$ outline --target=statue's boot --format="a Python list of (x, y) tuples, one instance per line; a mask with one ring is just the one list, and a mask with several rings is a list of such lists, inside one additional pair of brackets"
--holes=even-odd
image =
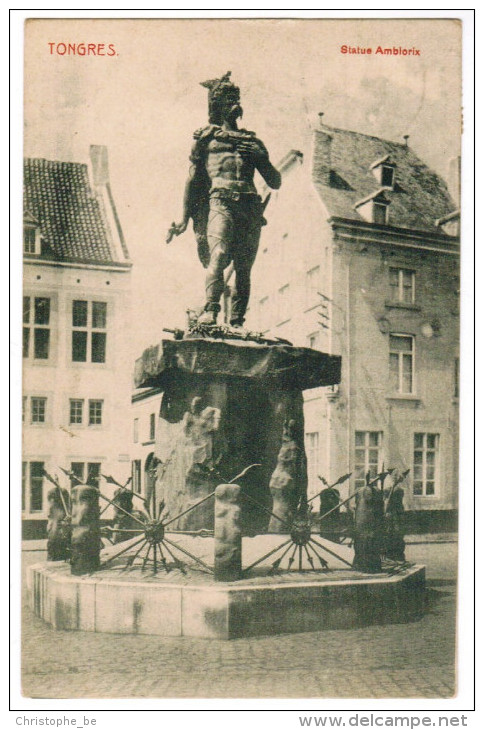
[(198, 318), (197, 323), (205, 325), (216, 325), (218, 312), (220, 311), (220, 305), (213, 303), (209, 302), (205, 307), (204, 311)]

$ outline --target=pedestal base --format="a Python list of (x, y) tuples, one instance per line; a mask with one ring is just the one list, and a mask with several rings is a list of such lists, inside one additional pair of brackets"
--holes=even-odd
[(335, 571), (330, 574), (320, 573), (284, 574), (272, 577), (262, 576), (225, 584), (216, 583), (211, 577), (168, 576), (160, 575), (155, 578), (127, 575), (122, 580), (109, 570), (92, 576), (72, 577), (67, 566), (56, 563), (44, 563), (31, 566), (28, 572), (28, 585), (32, 610), (55, 629), (128, 634), (146, 634), (164, 636), (185, 636), (212, 639), (230, 639), (254, 636), (352, 628), (374, 624), (400, 623), (419, 619), (423, 615), (425, 588), (425, 567), (414, 566), (397, 575), (367, 576), (349, 571)]

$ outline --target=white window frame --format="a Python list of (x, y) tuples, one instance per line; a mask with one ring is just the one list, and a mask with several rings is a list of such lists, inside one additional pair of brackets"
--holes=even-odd
[[(45, 425), (47, 422), (47, 397), (43, 396), (31, 396), (30, 401), (30, 425)], [(43, 416), (42, 420), (34, 420), (34, 415), (40, 415), (40, 411), (38, 407), (42, 401), (43, 412)], [(34, 403), (34, 401), (39, 403)]]
[(27, 460), (22, 461), (22, 511), (24, 514), (39, 515), (43, 515), (45, 508), (45, 477), (43, 476), (34, 478), (41, 479), (41, 508), (33, 510), (31, 507), (32, 501), (32, 464), (42, 464), (42, 468), (45, 469), (45, 460), (32, 458)]
[[(412, 491), (413, 497), (420, 498), (430, 499), (438, 497), (440, 489), (440, 466), (441, 440), (440, 433), (428, 432), (415, 432), (413, 436), (412, 471)], [(434, 475), (433, 480), (427, 478), (427, 467), (432, 465), (427, 464), (429, 452), (435, 454), (433, 468), (434, 466)], [(436, 446), (433, 448), (428, 448), (427, 444), (429, 435), (436, 438)], [(423, 443), (421, 448), (415, 445), (415, 436), (422, 436)], [(415, 456), (416, 452), (422, 453), (422, 460), (421, 464), (415, 464)], [(422, 486), (422, 494), (415, 493), (415, 482), (420, 482)], [(421, 479), (415, 479), (415, 467), (420, 465), (421, 471)], [(433, 481), (434, 489), (433, 493), (427, 493), (428, 483)]]
[[(415, 288), (415, 282), (416, 274), (415, 270), (399, 267), (390, 267), (389, 272), (389, 277), (392, 273), (397, 272), (398, 280), (398, 284), (396, 288), (390, 284), (390, 289), (392, 296), (391, 301), (406, 304), (414, 304), (416, 291)], [(411, 290), (411, 301), (407, 302), (404, 297), (404, 288), (403, 283), (405, 274), (410, 274), (412, 283)], [(397, 298), (393, 298), (393, 295), (396, 290)]]
[[(85, 400), (81, 398), (69, 398), (69, 426), (79, 426), (83, 425), (84, 419), (84, 408)], [(80, 409), (80, 420), (73, 421), (72, 418), (74, 412), (73, 409), (73, 404), (81, 404)]]
[[(374, 465), (370, 460), (370, 450), (377, 450), (377, 456), (376, 473), (381, 473), (383, 462), (383, 431), (375, 430), (370, 431), (357, 429), (354, 435), (354, 450), (353, 454), (354, 460), (354, 474), (355, 472), (354, 482), (355, 490), (365, 485), (365, 479), (366, 475)], [(356, 450), (364, 450), (364, 463), (357, 461)], [(364, 445), (357, 444), (357, 434), (363, 434)], [(370, 444), (370, 435), (377, 435), (377, 445)], [(363, 468), (363, 477), (357, 476), (357, 469)]]
[[(103, 425), (104, 409), (104, 400), (95, 398), (88, 400), (88, 407), (87, 411), (88, 427), (94, 427)], [(99, 416), (95, 413), (94, 418), (99, 417), (99, 421), (91, 422), (91, 407), (95, 404), (100, 404), (100, 411)]]
[[(398, 387), (396, 391), (392, 391), (400, 395), (406, 395), (410, 396), (415, 395), (416, 391), (415, 357), (415, 336), (407, 333), (399, 333), (391, 332), (389, 335), (389, 377), (392, 381), (391, 362), (392, 355), (398, 355)], [(403, 390), (403, 355), (411, 355), (411, 390), (407, 391)], [(410, 339), (412, 343), (412, 347), (411, 351), (399, 351), (391, 349), (391, 337), (396, 337)]]
[[(75, 365), (87, 364), (91, 366), (105, 366), (108, 360), (107, 349), (107, 335), (109, 311), (108, 302), (104, 300), (90, 299), (73, 299), (71, 303), (71, 362)], [(74, 359), (74, 332), (86, 332), (86, 359), (80, 360)], [(94, 334), (104, 334), (105, 338), (104, 343), (104, 360), (100, 361), (93, 361), (93, 357), (92, 343)], [(76, 302), (86, 302), (87, 306), (86, 315), (86, 325), (74, 325), (74, 306)], [(105, 308), (105, 327), (95, 327), (93, 324), (93, 314), (94, 304), (104, 304)]]
[[(29, 255), (40, 255), (40, 231), (38, 227), (30, 225), (24, 225), (23, 230), (23, 253)], [(34, 233), (33, 242), (29, 242), (27, 246), (25, 233)]]
[[(48, 296), (37, 296), (26, 293), (23, 297), (23, 332), (29, 330), (27, 352), (25, 355), (24, 344), (22, 344), (22, 351), (23, 359), (30, 360), (37, 362), (49, 362), (51, 356), (52, 340), (52, 297)], [(48, 335), (47, 358), (40, 358), (35, 356), (35, 334), (37, 330), (48, 331)], [(49, 303), (49, 315), (47, 323), (36, 323), (35, 318), (36, 300), (47, 300)], [(25, 300), (29, 299), (28, 318), (25, 317)]]
[(320, 442), (320, 432), (318, 431), (305, 432), (305, 448), (307, 459), (307, 467), (309, 490), (312, 485), (317, 483), (319, 468)]

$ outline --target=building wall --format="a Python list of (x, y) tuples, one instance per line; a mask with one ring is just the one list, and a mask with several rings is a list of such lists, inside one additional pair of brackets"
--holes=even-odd
[[(58, 467), (70, 468), (71, 462), (101, 463), (101, 471), (122, 482), (126, 481), (130, 472), (130, 448), (131, 444), (130, 409), (132, 366), (129, 345), (130, 313), (130, 270), (25, 263), (24, 272), (24, 296), (49, 297), (51, 301), (49, 359), (37, 361), (31, 357), (23, 359), (23, 394), (27, 401), (23, 432), (23, 458), (25, 462), (42, 461), (49, 473), (58, 475), (62, 485), (68, 486), (68, 480)], [(72, 362), (72, 304), (74, 300), (102, 301), (107, 303), (107, 342), (105, 363)], [(47, 397), (46, 423), (31, 424), (30, 402), (32, 397)], [(41, 511), (31, 512), (28, 497), (23, 514), (24, 520), (45, 520), (47, 513), (47, 493), (52, 485), (44, 478), (43, 483), (43, 507)], [(75, 425), (69, 422), (69, 400), (84, 399), (84, 424)], [(88, 425), (88, 402), (91, 398), (103, 401), (102, 425)], [(101, 480), (102, 491), (109, 496), (114, 488)]]
[[(457, 508), (458, 402), (456, 396), (455, 361), (458, 356), (459, 324), (455, 290), (458, 265), (457, 258), (446, 254), (403, 252), (390, 246), (365, 246), (362, 252), (356, 251), (354, 247), (335, 253), (336, 264), (347, 277), (349, 298), (348, 319), (350, 382), (343, 382), (342, 397), (349, 396), (349, 452), (352, 457), (355, 452), (355, 431), (382, 431), (382, 459), (386, 465), (402, 469), (413, 468), (415, 432), (438, 434), (437, 475), (434, 495), (416, 496), (413, 492), (411, 474), (406, 494), (407, 509), (453, 509)], [(397, 393), (391, 383), (389, 361), (391, 333), (414, 337), (414, 385), (412, 394)], [(415, 271), (415, 304), (407, 306), (390, 304), (389, 268)]]
[(133, 479), (132, 487), (145, 497), (150, 490), (149, 483), (152, 478), (149, 472), (153, 457), (162, 458), (156, 451), (155, 442), (157, 432), (160, 427), (159, 413), (162, 394), (158, 389), (148, 389), (144, 391), (138, 391), (133, 395), (130, 415), (132, 468)]
[[(459, 343), (457, 298), (459, 265), (455, 254), (423, 250), (436, 244), (431, 239), (415, 241), (417, 249), (402, 249), (387, 228), (378, 245), (368, 245), (356, 226), (352, 240), (337, 236), (311, 180), (308, 163), (294, 164), (284, 177), (281, 189), (274, 194), (267, 210), (268, 226), (263, 229), (260, 251), (254, 269), (250, 309), (246, 323), (248, 328), (265, 332), (270, 336), (283, 337), (300, 346), (310, 346), (342, 357), (342, 381), (339, 387), (314, 389), (305, 393), (305, 417), (306, 447), (310, 464), (309, 495), (321, 489), (318, 473), (332, 482), (347, 471), (354, 474), (340, 491), (343, 498), (355, 487), (355, 432), (381, 432), (380, 463), (400, 469), (412, 468), (414, 457), (414, 433), (439, 434), (438, 479), (434, 496), (413, 495), (412, 472), (405, 485), (407, 510), (429, 511), (454, 510), (457, 506), (458, 468), (458, 400), (455, 393), (455, 360), (458, 356)], [(392, 392), (389, 370), (389, 333), (413, 336), (415, 345), (415, 387), (411, 396)], [(415, 304), (411, 307), (390, 306), (389, 268), (415, 270)], [(317, 289), (331, 300), (326, 304), (308, 284), (308, 272), (319, 266)], [(281, 290), (286, 286), (287, 302), (281, 302)], [(327, 329), (321, 327), (319, 321), (330, 322)]]

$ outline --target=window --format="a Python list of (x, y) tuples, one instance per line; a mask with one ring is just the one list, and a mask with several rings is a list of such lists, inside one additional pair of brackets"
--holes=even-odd
[(290, 319), (290, 301), (289, 297), (290, 289), (289, 284), (286, 284), (278, 290), (278, 322), (282, 323)]
[(314, 332), (307, 337), (307, 346), (311, 349), (317, 349), (319, 342), (319, 340), (320, 332)]
[(414, 391), (414, 337), (405, 335), (395, 334), (390, 334), (390, 377), (391, 387), (394, 392), (402, 394), (412, 394)]
[(309, 432), (305, 434), (305, 446), (307, 458), (308, 481), (308, 485), (317, 484), (319, 469), (319, 432)]
[(29, 254), (37, 254), (36, 237), (36, 229), (32, 227), (24, 227), (23, 235), (24, 237), (24, 253)]
[(320, 266), (316, 266), (306, 272), (305, 283), (306, 304), (306, 308), (313, 307), (319, 303), (319, 298), (318, 293), (321, 288), (320, 283)]
[(149, 437), (149, 440), (154, 440), (155, 438), (156, 422), (156, 415), (157, 414), (153, 413), (150, 415)]
[(71, 480), (71, 486), (75, 487), (79, 484), (85, 484), (99, 488), (101, 462), (90, 462), (86, 463), (82, 462), (71, 462), (71, 471), (77, 479), (73, 478)]
[(27, 398), (28, 397), (24, 396), (22, 398), (22, 422), (25, 422), (27, 405)]
[(381, 186), (391, 188), (393, 189), (394, 185), (394, 169), (392, 166), (382, 165), (381, 170)]
[(139, 418), (135, 418), (133, 422), (133, 441), (134, 443), (138, 443), (139, 439)]
[(46, 409), (46, 398), (40, 397), (31, 397), (31, 423), (45, 423)]
[(417, 496), (434, 496), (436, 492), (439, 448), (439, 434), (429, 433), (414, 433), (414, 440), (413, 477), (413, 494)]
[(29, 513), (41, 512), (43, 508), (43, 482), (44, 462), (37, 461), (29, 462), (24, 461), (22, 464), (22, 482), (21, 507), (23, 512), (31, 512)]
[(70, 410), (69, 421), (70, 425), (82, 424), (83, 420), (83, 413), (84, 399), (70, 399)]
[(366, 474), (369, 472), (370, 479), (375, 477), (381, 471), (382, 463), (382, 432), (374, 431), (355, 431), (355, 489), (358, 489), (366, 484)]
[(50, 324), (50, 299), (46, 297), (38, 297), (32, 298), (26, 295), (23, 299), (23, 357), (28, 358), (33, 356), (34, 359), (49, 359)]
[(103, 400), (89, 400), (89, 425), (98, 425), (102, 424), (102, 420)]
[(387, 224), (387, 204), (382, 203), (373, 201), (373, 222), (379, 224)]
[(415, 302), (415, 271), (406, 269), (390, 268), (389, 271), (389, 279), (391, 294), (391, 301), (412, 304)]
[(22, 511), (26, 511), (26, 496), (27, 470), (27, 466), (28, 466), (27, 462), (22, 462), (22, 468), (21, 501), (21, 507)]
[(72, 361), (80, 362), (104, 363), (106, 359), (106, 348), (107, 304), (104, 302), (80, 300), (74, 300), (72, 304)]
[(32, 461), (34, 462), (30, 462), (30, 472), (29, 495), (29, 512), (41, 512), (43, 508), (43, 496), (44, 462)]
[(132, 460), (132, 488), (135, 493), (141, 494), (141, 460)]

